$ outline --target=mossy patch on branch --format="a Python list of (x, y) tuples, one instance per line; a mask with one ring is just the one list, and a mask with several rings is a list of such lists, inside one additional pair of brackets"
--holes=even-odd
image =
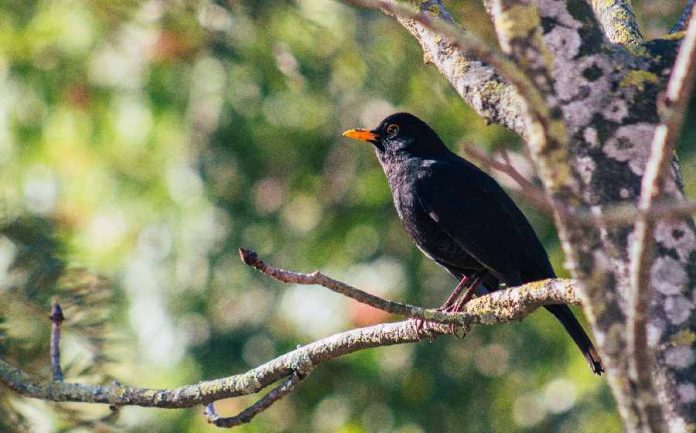
[(635, 15), (629, 2), (622, 0), (592, 0), (592, 6), (600, 20), (610, 41), (622, 44), (635, 45), (643, 42), (643, 38), (638, 27)]
[(521, 38), (525, 37), (535, 30), (540, 24), (540, 18), (537, 10), (535, 4), (527, 5), (518, 4), (502, 11), (496, 18), (496, 27), (510, 39), (517, 38)]
[(658, 76), (654, 73), (641, 70), (630, 70), (622, 79), (619, 84), (620, 88), (632, 87), (636, 88), (638, 91), (642, 92), (645, 88), (646, 84), (657, 84), (659, 80)]
[(687, 329), (684, 329), (676, 334), (670, 339), (670, 343), (675, 346), (691, 346), (696, 340), (696, 333)]

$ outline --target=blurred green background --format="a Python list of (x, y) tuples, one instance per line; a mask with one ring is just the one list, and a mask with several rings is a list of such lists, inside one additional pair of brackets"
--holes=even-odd
[[(395, 110), (409, 110), (429, 122), (452, 147), (469, 141), (490, 152), (506, 147), (521, 159), (519, 139), (502, 128), (486, 125), (472, 113), (433, 66), (424, 65), (418, 44), (394, 21), (374, 11), (357, 10), (329, 0), (266, 1), (6, 0), (0, 3), (0, 177), (2, 228), (0, 239), (0, 357), (46, 378), (50, 301), (59, 299), (68, 318), (62, 343), (67, 380), (98, 383), (113, 381), (148, 387), (170, 387), (239, 373), (300, 345), (342, 330), (392, 319), (318, 287), (283, 286), (242, 265), (236, 251), (247, 246), (277, 266), (304, 271), (320, 270), (378, 295), (426, 306), (440, 305), (456, 282), (411, 245), (397, 219), (385, 179), (370, 147), (341, 138), (343, 129), (371, 125)], [(468, 336), (366, 351), (323, 365), (294, 393), (238, 432), (619, 432), (621, 428), (605, 379), (594, 377), (575, 347), (549, 314), (539, 313), (521, 323), (477, 328)], [(100, 405), (58, 405), (18, 398), (4, 388), (0, 392), (0, 431), (83, 431), (184, 432), (217, 431), (202, 417), (202, 408), (179, 410), (123, 408), (116, 418)], [(673, 24), (683, 2), (634, 2), (646, 33), (654, 37)], [(451, 1), (451, 11), (472, 31), (492, 41), (492, 27), (478, 1)], [(523, 206), (547, 247), (557, 272), (567, 276), (550, 219)], [(228, 416), (254, 401), (254, 397), (218, 402), (218, 412)], [(689, 187), (693, 149), (683, 144), (682, 162)], [(686, 136), (693, 138), (693, 115)]]

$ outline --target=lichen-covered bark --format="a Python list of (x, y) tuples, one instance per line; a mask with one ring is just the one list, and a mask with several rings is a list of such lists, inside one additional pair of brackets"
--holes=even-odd
[[(529, 122), (525, 136), (547, 190), (556, 198), (572, 206), (583, 205), (601, 213), (620, 202), (637, 202), (652, 140), (658, 121), (657, 100), (670, 76), (679, 40), (672, 38), (644, 43), (628, 2), (538, 0), (540, 25), (531, 1), (485, 0), (487, 9), (494, 19), (502, 46), (541, 89), (548, 107), (547, 122), (562, 120), (562, 127), (546, 128), (542, 143), (560, 152), (539, 152), (529, 128), (535, 124)], [(648, 329), (649, 348), (630, 348), (654, 353), (654, 380), (646, 390), (631, 370), (628, 340), (630, 277), (631, 227), (597, 223), (595, 227), (556, 220), (572, 273), (582, 284), (581, 296), (609, 369), (609, 375), (619, 408), (629, 431), (661, 431), (667, 422), (670, 432), (696, 429), (696, 356), (693, 345), (696, 339), (696, 231), (691, 218), (657, 222), (655, 235), (656, 251), (650, 274), (653, 296)], [(676, 162), (666, 180), (663, 199), (684, 200)], [(572, 167), (568, 180), (548, 168), (561, 166), (567, 159)], [(592, 9), (605, 31), (601, 31)]]
[[(525, 126), (522, 117), (519, 98), (513, 87), (504, 81), (493, 68), (480, 61), (466, 56), (457, 49), (451, 43), (430, 28), (412, 20), (396, 17), (399, 21), (416, 39), (422, 47), (425, 62), (435, 65), (449, 81), (461, 97), (480, 115), (488, 122), (503, 125), (521, 135), (525, 135)], [(423, 13), (432, 15), (449, 23), (456, 24), (440, 0), (427, 0), (419, 3), (420, 9)]]
[[(558, 93), (569, 135), (569, 147), (581, 188), (584, 204), (602, 209), (620, 201), (637, 199), (654, 131), (659, 119), (656, 106), (658, 92), (664, 88), (677, 47), (673, 41), (658, 41), (628, 50), (618, 46), (607, 46), (597, 35), (589, 36), (581, 31), (586, 15), (568, 8), (564, 13), (556, 0), (540, 1), (542, 12), (555, 5), (563, 18), (564, 24), (547, 25), (544, 40), (554, 55)], [(611, 381), (629, 431), (651, 431), (648, 419), (655, 414), (655, 404), (661, 404), (662, 416), (670, 422), (672, 430), (677, 431), (694, 423), (694, 403), (673, 392), (678, 389), (687, 390), (694, 386), (693, 365), (681, 357), (677, 363), (668, 354), (678, 353), (693, 358), (692, 347), (670, 345), (670, 341), (680, 330), (672, 323), (675, 319), (682, 328), (689, 320), (693, 328), (694, 306), (686, 299), (692, 299), (694, 280), (687, 277), (695, 268), (689, 256), (696, 246), (694, 227), (689, 218), (682, 221), (658, 223), (658, 246), (652, 272), (655, 289), (650, 324), (650, 342), (657, 356), (657, 391), (649, 395), (635, 395), (635, 378), (630, 376), (627, 340), (627, 295), (630, 289), (629, 257), (631, 227), (598, 226), (598, 230), (571, 229), (566, 240), (566, 251), (575, 249), (574, 275), (583, 282), (588, 301), (586, 305), (599, 344), (608, 364)], [(666, 188), (670, 197), (677, 199), (682, 197), (676, 182), (675, 172), (670, 174)], [(678, 242), (683, 250), (681, 255), (668, 246)], [(672, 319), (676, 304), (681, 313)], [(654, 401), (652, 396), (663, 396), (662, 401)]]
[[(658, 122), (657, 97), (668, 81), (678, 42), (670, 40), (658, 41), (630, 48), (607, 44), (599, 35), (585, 30), (588, 14), (582, 3), (541, 0), (539, 4), (544, 24), (544, 41), (554, 57), (556, 91), (568, 132), (568, 146), (584, 204), (601, 210), (621, 201), (637, 199), (655, 128)], [(677, 431), (694, 425), (696, 410), (693, 397), (689, 393), (696, 382), (692, 342), (687, 337), (695, 331), (696, 307), (693, 300), (696, 271), (693, 252), (696, 247), (696, 233), (690, 217), (679, 221), (660, 221), (657, 226), (657, 251), (652, 270), (654, 293), (650, 323), (650, 343), (657, 357), (656, 379), (658, 390), (650, 396), (636, 396), (634, 378), (629, 376), (626, 320), (628, 316), (626, 297), (630, 289), (629, 263), (632, 227), (599, 226), (594, 230), (575, 228), (569, 223), (564, 245), (572, 261), (573, 273), (583, 284), (586, 308), (610, 373), (610, 377), (620, 409), (630, 431), (651, 431), (647, 423), (652, 404), (640, 405), (654, 396), (659, 396), (664, 418), (670, 421), (670, 430)], [(671, 172), (666, 184), (667, 196), (677, 200), (683, 199), (675, 172)]]
[[(158, 389), (134, 387), (119, 384), (95, 385), (42, 380), (30, 375), (0, 359), (0, 383), (24, 396), (59, 402), (99, 403), (120, 406), (129, 405), (164, 408), (181, 408), (207, 404), (221, 399), (256, 393), (283, 378), (296, 373), (305, 377), (315, 366), (335, 358), (369, 348), (399, 344), (420, 342), (423, 338), (432, 339), (440, 335), (456, 333), (460, 336), (465, 335), (471, 325), (481, 324), (488, 325), (520, 320), (543, 305), (561, 303), (578, 304), (574, 280), (549, 279), (499, 291), (477, 298), (466, 304), (462, 313), (447, 313), (434, 310), (425, 310), (421, 317), (459, 325), (456, 329), (446, 325), (433, 324), (419, 331), (411, 320), (378, 325), (346, 331), (305, 345), (241, 374), (171, 389)], [(302, 284), (321, 284), (328, 288), (337, 284), (346, 284), (337, 281), (329, 282), (311, 280), (312, 276), (322, 274), (300, 274), (278, 269), (267, 269), (248, 262), (271, 277), (282, 281), (289, 275)], [(383, 299), (381, 306), (397, 304)], [(392, 311), (408, 312), (398, 309)]]
[[(489, 5), (502, 48), (515, 60), (539, 89), (544, 98), (540, 106), (534, 106), (532, 101), (527, 101), (529, 115), (527, 140), (530, 151), (547, 189), (554, 199), (573, 206), (579, 204), (577, 193), (577, 184), (572, 176), (568, 160), (568, 150), (566, 146), (566, 130), (559, 104), (554, 91), (555, 80), (553, 76), (553, 61), (542, 40), (541, 19), (535, 3), (528, 0), (521, 1), (513, 0), (492, 0)], [(539, 131), (532, 134), (531, 130)]]
[(603, 27), (606, 34), (611, 42), (626, 44), (639, 44), (643, 42), (643, 38), (639, 29), (636, 18), (631, 6), (630, 0), (626, 1), (622, 0), (592, 0), (591, 3), (593, 8)]

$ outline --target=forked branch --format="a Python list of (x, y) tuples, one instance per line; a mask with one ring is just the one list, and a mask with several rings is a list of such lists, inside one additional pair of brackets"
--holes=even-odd
[(230, 428), (249, 423), (255, 416), (271, 407), (275, 403), (293, 391), (296, 387), (306, 376), (309, 372), (302, 373), (294, 372), (283, 383), (275, 388), (255, 403), (241, 412), (237, 415), (229, 417), (222, 417), (217, 414), (213, 402), (209, 403), (204, 409), (204, 413), (210, 423), (218, 427), (226, 428)]

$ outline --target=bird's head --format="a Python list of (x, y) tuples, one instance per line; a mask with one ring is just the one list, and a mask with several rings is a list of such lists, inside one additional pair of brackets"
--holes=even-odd
[(344, 132), (343, 136), (371, 143), (375, 146), (379, 159), (408, 155), (425, 158), (437, 156), (448, 150), (434, 131), (424, 122), (412, 114), (406, 113), (395, 113), (382, 120), (378, 126), (372, 130), (362, 129), (352, 129)]

